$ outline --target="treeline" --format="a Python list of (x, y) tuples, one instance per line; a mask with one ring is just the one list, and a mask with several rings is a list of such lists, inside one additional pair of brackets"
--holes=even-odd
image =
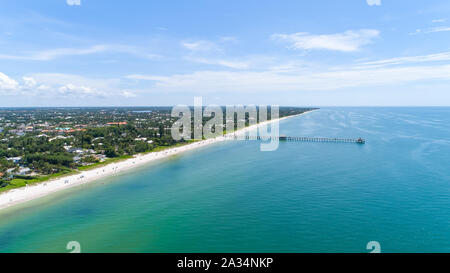
[[(90, 128), (85, 131), (62, 135), (65, 138), (55, 138), (51, 141), (52, 136), (45, 137), (27, 136), (10, 139), (7, 143), (0, 143), (0, 173), (2, 173), (3, 179), (0, 183), (0, 187), (7, 185), (5, 178), (10, 176), (5, 172), (9, 169), (14, 168), (17, 172), (19, 165), (25, 166), (40, 174), (53, 174), (69, 169), (75, 169), (85, 163), (95, 163), (99, 160), (94, 156), (102, 154), (109, 158), (119, 157), (125, 155), (134, 155), (140, 153), (151, 151), (157, 147), (174, 145), (178, 142), (173, 140), (169, 130), (161, 126), (155, 129), (140, 128), (132, 124), (126, 125)], [(88, 154), (83, 154), (78, 162), (74, 162), (74, 157), (79, 155), (68, 151), (63, 147), (80, 148), (84, 151), (89, 151)], [(16, 164), (5, 159), (13, 157), (21, 157), (21, 160)]]

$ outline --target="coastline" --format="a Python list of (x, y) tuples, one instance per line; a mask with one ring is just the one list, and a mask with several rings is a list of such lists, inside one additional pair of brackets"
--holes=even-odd
[(40, 183), (35, 185), (14, 189), (0, 194), (0, 210), (4, 209), (36, 199), (46, 196), (50, 194), (74, 187), (85, 184), (138, 167), (145, 165), (156, 160), (162, 159), (185, 152), (189, 151), (212, 144), (227, 141), (227, 137), (236, 134), (244, 134), (249, 131), (271, 123), (276, 121), (280, 121), (285, 119), (300, 116), (317, 110), (312, 110), (301, 114), (283, 117), (275, 120), (271, 120), (267, 121), (243, 128), (237, 131), (211, 139), (203, 140), (182, 146), (170, 148), (159, 152), (152, 152), (145, 154), (140, 154), (136, 155), (132, 158), (121, 161), (71, 175)]

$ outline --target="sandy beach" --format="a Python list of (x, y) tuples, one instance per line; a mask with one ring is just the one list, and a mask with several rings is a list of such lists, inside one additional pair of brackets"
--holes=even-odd
[[(9, 207), (45, 196), (65, 189), (92, 182), (105, 177), (129, 170), (149, 163), (150, 162), (209, 145), (215, 143), (229, 140), (231, 136), (235, 136), (244, 135), (248, 132), (259, 127), (273, 122), (277, 120), (271, 120), (250, 126), (229, 134), (211, 139), (204, 140), (178, 147), (170, 148), (163, 151), (136, 155), (132, 158), (119, 162), (110, 164), (90, 170), (80, 172), (76, 174), (56, 179), (33, 185), (11, 190), (4, 193), (0, 194), (0, 210)], [(301, 114), (279, 118), (278, 121), (312, 112), (312, 111)]]

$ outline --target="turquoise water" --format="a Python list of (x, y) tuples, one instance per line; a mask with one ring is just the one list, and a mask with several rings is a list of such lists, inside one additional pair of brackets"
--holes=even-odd
[(365, 245), (370, 241), (379, 241), (383, 252), (450, 252), (450, 108), (325, 108), (307, 115), (282, 121), (280, 125), (282, 134), (297, 136), (336, 137), (364, 137), (367, 141), (366, 145), (348, 144), (283, 142), (276, 152), (259, 152), (259, 142), (230, 142), (218, 144), (196, 151), (177, 156), (132, 172), (73, 189), (0, 212), (0, 252), (66, 252), (65, 247), (68, 241), (79, 241), (83, 252), (368, 252)]

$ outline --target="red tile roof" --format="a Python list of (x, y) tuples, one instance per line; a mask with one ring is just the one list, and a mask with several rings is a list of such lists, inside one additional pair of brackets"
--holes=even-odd
[(129, 123), (125, 122), (111, 122), (106, 124), (110, 125), (126, 125)]

